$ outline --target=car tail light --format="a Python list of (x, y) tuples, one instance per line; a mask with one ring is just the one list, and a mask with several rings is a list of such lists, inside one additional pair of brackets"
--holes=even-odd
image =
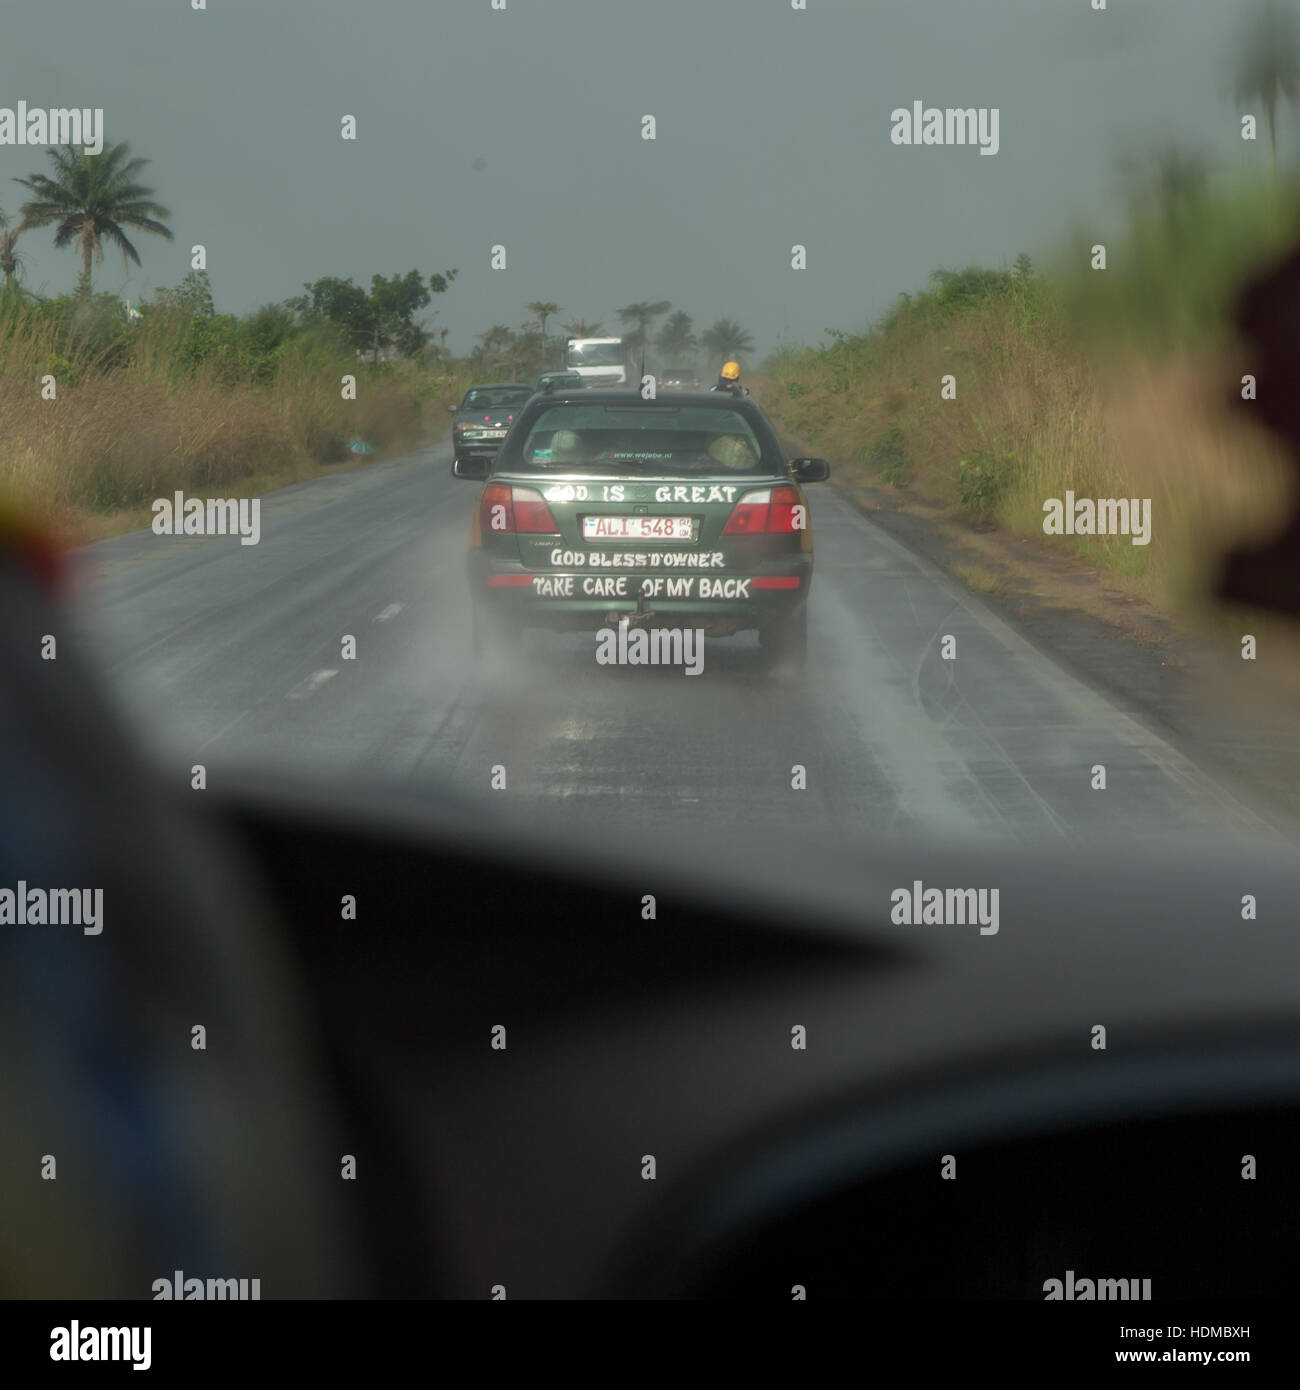
[(484, 534), (514, 533), (515, 529), (511, 491), (510, 487), (499, 484), (491, 484), (485, 488), (480, 503), (480, 528)]
[(483, 532), (490, 534), (559, 534), (560, 530), (547, 504), (536, 490), (523, 487), (512, 487), (502, 484), (491, 484), (485, 489), (480, 506), (480, 525)]
[(785, 590), (796, 589), (800, 587), (801, 579), (797, 576), (762, 576), (751, 579), (751, 587), (756, 590)]
[(559, 534), (559, 529), (548, 505), (539, 493), (532, 489), (515, 487), (513, 491), (514, 512), (517, 530), (522, 533), (541, 534)]
[(795, 508), (800, 505), (798, 492), (788, 485), (746, 492), (736, 504), (723, 530), (723, 535), (778, 534), (793, 534), (798, 529), (795, 525)]

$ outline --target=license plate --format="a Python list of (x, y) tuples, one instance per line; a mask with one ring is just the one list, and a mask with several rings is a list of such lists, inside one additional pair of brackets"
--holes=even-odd
[(636, 516), (585, 516), (583, 520), (583, 539), (638, 540), (664, 540), (691, 541), (693, 537), (693, 518), (687, 517)]
[(506, 429), (487, 429), (480, 432), (482, 438), (504, 438), (509, 431)]

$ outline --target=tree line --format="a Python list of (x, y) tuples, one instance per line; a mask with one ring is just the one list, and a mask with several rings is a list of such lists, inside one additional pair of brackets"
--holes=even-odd
[[(550, 301), (533, 301), (524, 306), (533, 317), (516, 329), (499, 323), (477, 335), (479, 341), (466, 358), (466, 365), (475, 374), (525, 378), (539, 371), (563, 366), (564, 345), (568, 338), (599, 337), (608, 333), (622, 339), (630, 361), (635, 364), (642, 355), (664, 367), (695, 367), (701, 353), (720, 364), (725, 359), (753, 354), (753, 336), (732, 318), (722, 317), (698, 333), (691, 315), (665, 301), (635, 302), (615, 311), (618, 331), (608, 330), (602, 322), (575, 317), (560, 323), (560, 333), (553, 337), (547, 333), (548, 322), (562, 311), (559, 305)], [(654, 331), (657, 319), (666, 320)]]
[[(398, 359), (422, 362), (453, 361), (446, 348), (447, 329), (434, 333), (421, 312), (451, 287), (458, 273), (454, 268), (425, 276), (418, 271), (372, 276), (368, 288), (347, 277), (326, 276), (303, 285), (303, 292), (240, 317), (217, 314), (206, 269), (191, 270), (176, 287), (161, 289), (134, 307), (119, 306), (115, 296), (93, 294), (93, 276), (108, 247), (121, 251), (124, 269), (142, 262), (132, 236), (141, 232), (172, 242), (175, 235), (165, 221), (172, 215), (140, 177), (149, 161), (134, 154), (128, 142), (109, 143), (95, 157), (76, 147), (48, 150), (52, 172), (14, 180), (32, 192), (15, 224), (0, 211), (0, 264), (6, 298), (37, 301), (18, 284), (25, 268), (18, 238), (36, 229), (53, 227), (56, 248), (73, 247), (80, 261), (75, 295), (48, 302), (56, 316), (74, 303), (80, 312), (61, 317), (114, 358), (112, 333), (139, 318), (161, 314), (193, 320), (176, 348), (180, 367), (218, 358), (230, 375), (262, 377), (274, 369), (278, 350), (293, 335), (326, 338), (376, 365)], [(664, 301), (639, 301), (615, 311), (631, 359), (652, 348), (666, 365), (693, 366), (700, 350), (719, 361), (753, 352), (753, 336), (726, 316), (697, 334), (692, 316)], [(562, 339), (547, 332), (562, 307), (553, 301), (535, 300), (524, 306), (531, 317), (519, 327), (498, 323), (480, 332), (463, 365), (472, 373), (521, 377), (562, 365), (564, 338), (603, 335), (604, 324), (576, 316), (560, 324)]]
[[(175, 289), (161, 290), (134, 312), (188, 316), (195, 324), (181, 353), (199, 361), (214, 344), (257, 375), (269, 368), (279, 347), (292, 336), (322, 337), (378, 366), (393, 359), (449, 362), (445, 327), (435, 334), (421, 312), (452, 286), (458, 271), (373, 275), (367, 288), (347, 278), (324, 277), (303, 286), (303, 293), (239, 317), (215, 314), (206, 270), (193, 270)], [(49, 171), (15, 179), (29, 194), (14, 221), (0, 209), (0, 273), (6, 302), (37, 300), (19, 284), (25, 268), (19, 240), (33, 231), (52, 228), (55, 248), (72, 248), (80, 262), (74, 301), (84, 312), (70, 315), (66, 296), (54, 302), (63, 320), (111, 337), (115, 312), (128, 327), (132, 314), (111, 295), (93, 295), (92, 278), (108, 247), (121, 252), (125, 270), (143, 263), (132, 237), (140, 233), (171, 241), (170, 212), (140, 178), (149, 161), (134, 154), (128, 142), (108, 143), (93, 157), (77, 146), (48, 150)], [(1235, 99), (1260, 103), (1267, 129), (1270, 173), (1276, 178), (1278, 109), (1300, 102), (1300, 24), (1278, 0), (1263, 0), (1244, 20), (1235, 69)], [(631, 361), (655, 351), (661, 366), (695, 366), (701, 352), (711, 363), (750, 355), (754, 347), (752, 335), (727, 316), (697, 333), (692, 316), (663, 300), (633, 302), (614, 312)], [(531, 317), (515, 328), (499, 322), (482, 331), (462, 364), (475, 375), (521, 378), (563, 362), (563, 338), (597, 336), (607, 332), (601, 323), (574, 316), (560, 324), (562, 338), (547, 331), (562, 309), (556, 302), (538, 299), (524, 306)], [(1199, 157), (1175, 150), (1157, 158), (1159, 198), (1172, 211), (1194, 196), (1206, 172)]]

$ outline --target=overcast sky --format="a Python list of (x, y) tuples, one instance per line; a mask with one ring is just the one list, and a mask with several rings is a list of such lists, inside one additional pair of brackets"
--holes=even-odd
[[(171, 219), (176, 241), (136, 236), (143, 262), (127, 282), (120, 254), (107, 248), (96, 286), (137, 297), (185, 276), (191, 244), (204, 243), (218, 309), (240, 313), (296, 293), (315, 277), (460, 269), (453, 289), (434, 304), (457, 352), (495, 321), (519, 327), (536, 298), (616, 330), (615, 309), (637, 299), (666, 299), (705, 326), (725, 313), (753, 332), (761, 355), (784, 341), (818, 341), (826, 328), (859, 329), (901, 291), (920, 289), (935, 266), (1009, 265), (1021, 249), (1039, 257), (1054, 250), (1073, 218), (1114, 219), (1117, 156), (1173, 139), (1205, 151), (1220, 169), (1266, 159), (1264, 146), (1243, 144), (1231, 95), (1231, 60), (1246, 0), (1115, 0), (1100, 14), (1085, 0), (809, 0), (801, 13), (787, 0), (508, 0), (502, 13), (488, 0), (211, 0), (201, 13), (187, 0), (6, 0), (0, 34), (0, 105), (103, 107), (107, 140), (130, 140)], [(999, 108), (1000, 151), (892, 145), (889, 113), (919, 100), (930, 106)], [(74, 288), (78, 259), (40, 229), (21, 239), (28, 286), (49, 295)], [(0, 208), (14, 217), (27, 192), (10, 179), (47, 168), (43, 150), (0, 145)], [(1297, 137), (1294, 114), (1283, 112), (1279, 157)], [(807, 245), (808, 270), (789, 269), (793, 244)], [(492, 244), (506, 245), (508, 269), (490, 269)], [(357, 117), (357, 141), (340, 139), (343, 115)], [(657, 139), (641, 139), (643, 115), (656, 116)]]

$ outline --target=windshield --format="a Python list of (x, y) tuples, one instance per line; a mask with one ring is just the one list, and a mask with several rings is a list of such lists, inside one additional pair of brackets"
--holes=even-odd
[(569, 344), (567, 355), (567, 365), (571, 367), (614, 366), (622, 366), (624, 359), (624, 350), (621, 342), (606, 342), (598, 341), (581, 344)]
[[(1235, 5), (1188, 0), (1014, 6), (954, 0), (791, 6), (711, 5), (606, 6), (588, 23), (581, 3), (490, 7), (320, 0), (287, 28), (220, 2), (148, 31), (87, 0), (19, 0), (5, 9), (0, 122), (0, 545), (11, 509), (43, 519), (77, 551), (77, 633), (168, 768), (361, 780), (473, 801), (490, 835), (512, 811), (587, 836), (680, 823), (710, 845), (722, 825), (858, 848), (894, 834), (1074, 844), (1106, 836), (1300, 843), (1300, 642), (1282, 638), (1286, 613), (1217, 593), (1233, 553), (1241, 576), (1300, 574), (1265, 563), (1271, 538), (1288, 535), (1295, 482), (1267, 425), (1295, 370), (1262, 376), (1263, 349), (1234, 320), (1242, 291), (1300, 237), (1297, 107), (1280, 100), (1273, 162), (1268, 117), (1219, 70), (1254, 31)], [(641, 618), (705, 632), (704, 676), (677, 682), (598, 664), (595, 633), (644, 599)], [(104, 103), (103, 152), (68, 165), (49, 108)], [(131, 166), (117, 210), (81, 216), (95, 179)], [(498, 661), (484, 656), (481, 617), (501, 604), (514, 628)], [(768, 94), (732, 91), (741, 74), (783, 74)], [(569, 115), (580, 133), (538, 143), (536, 131)], [(733, 361), (748, 396), (710, 390)], [(232, 104), (229, 54), (254, 100)], [(320, 73), (347, 74), (321, 104)]]
[(707, 475), (716, 474), (769, 475), (785, 472), (779, 449), (771, 440), (764, 462), (764, 448), (757, 433), (739, 411), (707, 407), (694, 409), (659, 406), (616, 406), (587, 404), (556, 404), (537, 413), (518, 442), (498, 459), (498, 473), (515, 467), (541, 472), (580, 469), (610, 474)]
[[(268, 1301), (298, 1298), (290, 1266), (363, 1281), (397, 1314), (260, 1315), (302, 1377), (308, 1355), (366, 1358), (398, 1328), (425, 1335), (420, 1301), (610, 1297), (642, 1278), (701, 1289), (735, 1239), (751, 1305), (915, 1297), (906, 1268), (953, 1303), (970, 1273), (1002, 1267), (986, 1297), (1028, 1304), (1061, 1279), (1103, 1292), (1154, 1280), (1153, 1308), (1056, 1316), (1041, 1359), (983, 1302), (969, 1321), (999, 1337), (982, 1358), (946, 1304), (907, 1350), (891, 1308), (865, 1307), (869, 1340), (927, 1380), (939, 1345), (987, 1368), (1175, 1357), (1177, 1304), (1200, 1298), (1189, 1341), (1210, 1357), (1249, 1307), (1227, 1267), (1191, 1286), (1188, 1257), (1233, 1246), (1269, 1298), (1296, 1288), (1300, 1035), (1300, 443), (1300, 230), (1300, 0), (5, 0), (0, 16), (0, 1294), (17, 1302), (0, 1366), (87, 1346), (86, 1361), (158, 1323), (159, 1371), (217, 1361), (239, 1330), (237, 1310), (179, 1317), (139, 1301), (260, 1280)], [(122, 1257), (114, 1308), (95, 1311), (108, 1246)], [(1109, 1116), (1098, 1150), (1059, 1127)], [(1043, 1145), (1032, 1171), (1003, 1162), (1022, 1137)], [(1102, 1241), (1107, 1190), (1132, 1199)], [(787, 1232), (766, 1259), (747, 1222)], [(1280, 1251), (1276, 1278), (1254, 1255), (1262, 1231)], [(337, 1230), (310, 1220), (320, 1195), (340, 1212)]]

